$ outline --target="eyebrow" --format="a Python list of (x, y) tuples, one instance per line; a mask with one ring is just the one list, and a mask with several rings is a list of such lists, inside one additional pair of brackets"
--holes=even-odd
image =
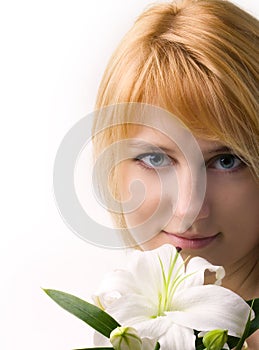
[[(161, 150), (166, 153), (169, 153), (174, 154), (177, 150), (171, 147), (167, 147), (163, 145), (153, 144), (151, 142), (138, 139), (131, 139), (128, 141), (130, 147), (140, 149), (144, 151), (155, 152)], [(229, 153), (233, 153), (233, 150), (227, 146), (217, 146), (214, 148), (208, 149), (204, 149), (200, 148), (203, 155), (208, 154)], [(177, 144), (176, 147), (178, 147)]]
[(134, 139), (130, 139), (129, 142), (129, 146), (133, 148), (139, 148), (150, 151), (157, 151), (161, 150), (166, 153), (174, 153), (175, 151), (176, 150), (171, 147), (166, 147), (162, 145), (152, 144), (151, 142)]
[(233, 150), (230, 148), (226, 146), (219, 146), (219, 147), (206, 151), (205, 149), (204, 153), (208, 153), (209, 154), (213, 153), (228, 152), (233, 153)]

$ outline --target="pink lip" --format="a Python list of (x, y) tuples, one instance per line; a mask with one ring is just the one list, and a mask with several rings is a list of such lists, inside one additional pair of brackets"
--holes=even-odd
[(163, 231), (169, 238), (171, 243), (175, 246), (177, 246), (183, 249), (200, 249), (206, 247), (216, 239), (220, 233), (218, 233), (212, 236), (203, 237), (196, 235), (198, 236), (193, 237), (187, 235), (186, 233), (186, 237), (175, 235), (177, 234), (170, 233)]

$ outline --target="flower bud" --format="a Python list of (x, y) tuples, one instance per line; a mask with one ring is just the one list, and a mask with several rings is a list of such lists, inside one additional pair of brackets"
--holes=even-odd
[(110, 335), (110, 341), (113, 346), (115, 350), (141, 350), (142, 348), (142, 341), (137, 332), (134, 328), (130, 327), (118, 327), (112, 331)]
[(221, 350), (226, 342), (227, 342), (228, 335), (228, 331), (227, 330), (223, 330), (219, 329), (217, 330), (213, 330), (205, 334), (203, 338), (203, 343), (206, 348), (206, 350)]

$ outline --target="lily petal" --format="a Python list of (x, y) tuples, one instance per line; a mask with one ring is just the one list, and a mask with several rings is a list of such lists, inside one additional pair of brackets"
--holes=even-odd
[(152, 335), (152, 337), (156, 338), (161, 339), (161, 337), (169, 331), (173, 324), (173, 322), (170, 318), (163, 316), (159, 316), (159, 317), (147, 320), (137, 324), (135, 327), (142, 338), (143, 337), (144, 337)]
[(177, 324), (202, 331), (207, 331), (215, 329), (228, 329), (230, 335), (241, 337), (248, 318), (250, 309), (249, 306), (241, 297), (227, 289), (216, 285), (207, 285), (205, 286), (196, 286), (185, 289), (176, 295), (173, 304), (173, 309), (174, 311), (166, 313)]
[[(151, 300), (156, 300), (159, 293), (163, 284), (163, 276), (161, 266), (161, 262), (164, 269), (165, 274), (167, 275), (173, 258), (177, 252), (176, 248), (171, 245), (167, 244), (156, 249), (149, 251), (141, 252), (143, 251), (133, 251), (131, 258), (131, 262), (129, 268), (132, 274), (135, 278), (139, 288), (142, 295), (146, 295), (147, 298)], [(178, 269), (182, 273), (184, 273), (184, 269), (183, 260), (179, 254), (176, 262), (173, 273), (175, 273)]]
[(216, 285), (220, 285), (222, 280), (223, 279), (225, 275), (225, 271), (223, 267), (221, 266), (217, 266), (213, 265), (207, 261), (207, 260), (200, 257), (193, 257), (189, 262), (186, 268), (186, 274), (191, 276), (185, 280), (185, 284), (188, 284), (188, 286), (201, 285), (205, 284), (204, 283), (204, 274), (207, 269), (211, 272), (215, 272), (215, 283)]
[(133, 294), (130, 295), (127, 295), (122, 297), (114, 302), (111, 306), (106, 309), (106, 312), (119, 322), (122, 326), (132, 326), (143, 321), (150, 320), (156, 312), (156, 306), (149, 303), (151, 302), (147, 300), (145, 296)]
[(96, 305), (97, 305), (103, 309), (107, 308), (116, 300), (127, 294), (139, 294), (140, 292), (138, 288), (133, 275), (127, 270), (118, 269), (106, 274), (106, 275), (101, 284), (96, 292), (92, 297)]
[(195, 350), (195, 337), (194, 333), (192, 329), (177, 325), (173, 321), (173, 320), (164, 316), (162, 316), (155, 319), (151, 320), (147, 322), (144, 322), (135, 326), (141, 336), (144, 336), (150, 334), (155, 337), (159, 338), (159, 342), (161, 346), (161, 349), (182, 349)]
[(163, 349), (182, 349), (195, 350), (195, 336), (192, 329), (191, 329), (184, 327), (179, 326), (175, 324), (171, 326), (171, 327), (165, 335), (160, 338), (159, 342), (161, 345), (162, 350)]
[(157, 342), (158, 341), (153, 339), (147, 338), (142, 338), (142, 350), (154, 350), (155, 346)]

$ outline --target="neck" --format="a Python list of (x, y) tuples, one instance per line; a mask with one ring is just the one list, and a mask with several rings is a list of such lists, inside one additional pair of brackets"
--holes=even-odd
[[(259, 272), (258, 249), (256, 249), (248, 255), (236, 262), (228, 266), (224, 266), (226, 274), (222, 282), (222, 286), (231, 290), (240, 295), (243, 299), (248, 300), (259, 297), (259, 278), (258, 280)], [(212, 283), (211, 278), (212, 278), (211, 274), (206, 275), (205, 279), (206, 283)]]

